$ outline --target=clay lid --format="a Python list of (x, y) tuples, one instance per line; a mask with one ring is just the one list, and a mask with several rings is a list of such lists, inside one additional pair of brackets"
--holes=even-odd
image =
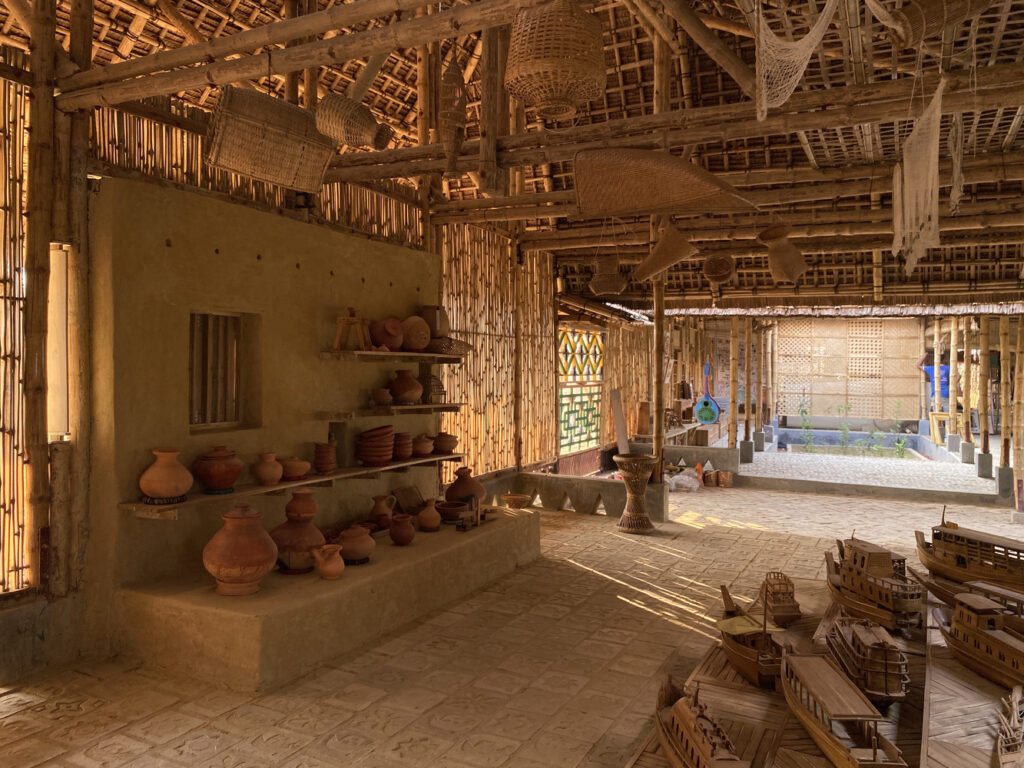
[(201, 456), (203, 458), (232, 458), (236, 456), (235, 452), (222, 445), (212, 447), (213, 448)]

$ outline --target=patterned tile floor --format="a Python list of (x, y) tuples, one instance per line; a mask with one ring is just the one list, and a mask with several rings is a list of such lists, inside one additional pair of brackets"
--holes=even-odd
[[(394, 768), (402, 765), (441, 768), (620, 768), (648, 731), (655, 693), (665, 672), (685, 677), (715, 637), (711, 618), (719, 609), (718, 584), (727, 583), (738, 595), (752, 595), (767, 569), (781, 567), (795, 577), (821, 577), (823, 549), (851, 531), (910, 553), (914, 527), (926, 527), (939, 517), (935, 506), (737, 489), (706, 489), (695, 494), (673, 494), (673, 523), (662, 525), (654, 536), (638, 537), (617, 534), (611, 519), (543, 511), (542, 558), (488, 588), (387, 638), (367, 652), (338, 659), (291, 685), (260, 696), (232, 693), (198, 681), (167, 678), (152, 670), (125, 662), (78, 666), (0, 690), (0, 767), (175, 768)], [(963, 524), (1014, 535), (1020, 530), (1006, 523), (1007, 513), (985, 508), (950, 508), (948, 515)]]

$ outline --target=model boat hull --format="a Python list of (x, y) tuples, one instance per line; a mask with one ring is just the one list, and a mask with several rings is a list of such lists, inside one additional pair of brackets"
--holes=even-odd
[(936, 554), (932, 544), (926, 541), (923, 531), (915, 531), (918, 556), (922, 564), (933, 574), (958, 582), (981, 581), (1024, 591), (1024, 570), (1010, 571), (985, 566), (979, 562), (971, 562), (964, 558), (963, 565), (958, 565), (956, 561)]
[(1024, 685), (1024, 669), (1014, 669), (1008, 664), (1000, 664), (993, 658), (985, 654), (981, 653), (970, 644), (953, 636), (945, 624), (940, 622), (939, 627), (948, 647), (958, 661), (966, 667), (997, 684), (1003, 686)]
[(722, 646), (729, 661), (742, 677), (755, 686), (773, 689), (781, 668), (781, 657), (762, 654), (756, 650), (740, 643), (730, 636), (722, 633)]
[(834, 601), (843, 607), (848, 614), (857, 618), (869, 619), (888, 629), (901, 629), (912, 624), (909, 620), (899, 621), (894, 613), (862, 600), (858, 599), (855, 595), (843, 590), (835, 582), (838, 578), (830, 574), (827, 580), (830, 593)]

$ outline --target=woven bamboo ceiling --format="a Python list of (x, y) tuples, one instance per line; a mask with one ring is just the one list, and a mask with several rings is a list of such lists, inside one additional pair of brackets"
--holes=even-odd
[[(588, 285), (597, 255), (616, 254), (624, 274), (650, 250), (649, 217), (581, 221), (573, 201), (572, 137), (586, 140), (587, 126), (611, 125), (614, 146), (636, 146), (684, 154), (745, 192), (759, 205), (756, 214), (675, 216), (675, 223), (703, 251), (737, 256), (737, 277), (716, 291), (701, 274), (699, 259), (681, 263), (666, 274), (669, 307), (819, 304), (946, 303), (966, 300), (1006, 301), (1024, 298), (1024, 198), (1024, 0), (988, 3), (980, 16), (951, 25), (916, 48), (897, 48), (861, 0), (843, 0), (794, 97), (761, 125), (753, 119), (751, 102), (732, 77), (677, 22), (680, 5), (690, 5), (702, 24), (752, 71), (756, 58), (747, 15), (756, 0), (626, 0), (582, 4), (602, 20), (607, 76), (605, 97), (584, 107), (572, 121), (545, 124), (527, 109), (527, 138), (502, 150), (501, 163), (523, 168), (523, 195), (480, 196), (471, 172), (445, 180), (433, 204), (437, 223), (481, 222), (519, 232), (524, 249), (551, 251), (571, 293), (592, 300)], [(933, 249), (909, 278), (891, 252), (891, 174), (916, 115), (934, 90), (940, 70), (950, 75), (944, 135), (957, 108), (966, 131), (965, 196), (956, 217), (947, 212), (949, 155), (943, 138), (942, 248)], [(245, 0), (96, 0), (95, 63), (117, 62), (279, 21), (285, 11), (280, 3)], [(394, 177), (414, 184), (407, 159), (436, 161), (434, 155), (409, 156), (416, 141), (417, 98), (415, 49), (394, 50), (377, 72), (363, 102), (397, 131), (393, 146), (382, 153), (347, 152), (334, 164), (332, 179), (363, 182)], [(778, 220), (793, 226), (792, 241), (804, 252), (811, 267), (796, 287), (773, 287), (756, 232)], [(653, 113), (655, 36), (666, 41), (671, 51), (669, 109), (694, 116), (671, 130), (621, 129), (621, 124)], [(441, 44), (442, 55), (455, 49), (470, 86), (468, 141), (479, 137), (481, 32), (473, 32)], [(799, 40), (816, 19), (824, 0), (781, 0), (763, 4), (774, 30)], [(320, 91), (344, 92), (368, 65), (366, 58), (319, 67)], [(651, 283), (631, 282), (622, 295), (605, 299), (639, 307), (650, 306)], [(28, 39), (13, 16), (4, 16), (1, 42), (25, 48)], [(188, 102), (207, 107), (216, 100), (216, 89), (202, 88), (180, 93)], [(254, 83), (265, 91), (282, 92), (284, 76), (273, 76)], [(67, 35), (70, 8), (59, 3), (58, 32)], [(396, 22), (394, 16), (362, 23), (356, 31)], [(889, 9), (899, 8), (904, 0), (882, 0)]]

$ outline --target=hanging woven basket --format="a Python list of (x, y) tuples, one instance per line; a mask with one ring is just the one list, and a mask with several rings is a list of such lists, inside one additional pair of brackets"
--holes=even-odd
[(213, 167), (298, 191), (314, 193), (319, 191), (329, 162), (336, 152), (336, 144), (317, 130), (315, 120), (311, 113), (281, 99), (253, 91), (226, 86), (222, 89), (219, 102), (211, 122), (206, 142), (206, 162)]
[(378, 123), (368, 107), (344, 95), (329, 92), (318, 102), (316, 110), (316, 124), (319, 131), (346, 146), (359, 147), (371, 146), (378, 150), (386, 148), (394, 133), (390, 126)]
[(759, 241), (768, 247), (768, 263), (773, 282), (777, 283), (797, 283), (802, 275), (807, 271), (808, 267), (802, 253), (789, 241), (788, 236), (791, 228), (787, 225), (780, 223), (771, 226), (760, 232), (757, 237)]
[(440, 138), (447, 160), (446, 175), (457, 175), (457, 161), (465, 138), (467, 117), (466, 111), (468, 98), (465, 81), (461, 67), (453, 56), (442, 76), (439, 93), (438, 129)]
[(589, 283), (590, 290), (596, 295), (614, 295), (621, 294), (628, 285), (628, 277), (620, 272), (618, 258), (612, 254), (600, 256), (596, 259), (594, 274)]
[(662, 232), (657, 243), (648, 256), (633, 268), (632, 275), (634, 280), (641, 282), (648, 280), (699, 252), (674, 225), (669, 224)]
[(598, 17), (583, 11), (575, 0), (554, 0), (541, 6), (519, 10), (513, 21), (505, 77), (505, 85), (510, 94), (527, 105), (535, 107), (540, 118), (551, 120), (572, 118), (579, 107), (603, 96), (606, 84), (606, 74), (601, 23)]
[(732, 256), (724, 255), (713, 255), (705, 258), (703, 266), (703, 274), (712, 286), (716, 287), (730, 281), (735, 273), (735, 260)]

